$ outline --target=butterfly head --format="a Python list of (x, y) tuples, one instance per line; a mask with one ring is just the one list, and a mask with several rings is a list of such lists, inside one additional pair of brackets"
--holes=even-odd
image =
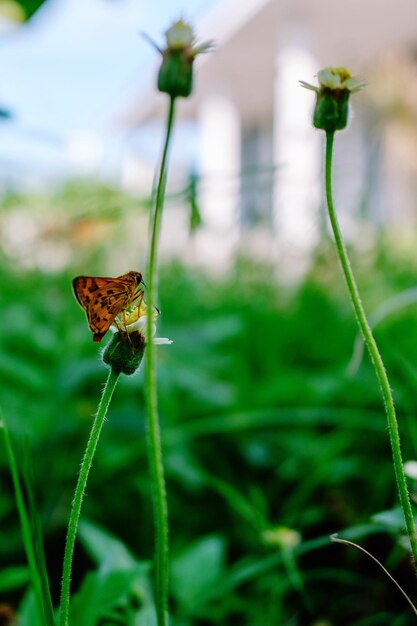
[(136, 271), (129, 271), (128, 274), (133, 280), (136, 284), (136, 286), (138, 286), (143, 282), (141, 273)]

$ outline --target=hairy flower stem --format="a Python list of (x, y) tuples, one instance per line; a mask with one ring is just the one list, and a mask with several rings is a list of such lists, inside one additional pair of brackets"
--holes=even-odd
[(387, 417), (389, 434), (393, 458), (393, 463), (400, 503), (402, 509), (415, 567), (417, 566), (417, 539), (412, 510), (403, 467), (398, 426), (392, 394), (384, 365), (365, 313), (338, 222), (333, 204), (331, 180), (334, 133), (327, 131), (326, 136), (325, 183), (328, 212), (335, 240), (337, 251), (347, 285), (359, 328), (372, 360), (382, 393)]
[[(153, 317), (150, 313), (147, 317), (147, 341), (145, 353), (145, 384), (147, 432), (147, 446), (151, 478), (154, 511), (155, 537), (155, 592), (158, 626), (166, 626), (168, 622), (167, 602), (168, 590), (168, 512), (158, 412), (155, 349), (151, 340), (152, 334)], [(155, 199), (155, 204), (152, 222), (151, 238), (147, 274), (147, 304), (149, 312), (153, 312), (157, 291), (158, 268), (157, 264), (159, 236), (165, 195), (169, 149), (173, 126), (175, 106), (175, 98), (171, 96), (167, 120), (165, 141), (161, 160)]]
[(108, 376), (91, 430), (82, 462), (73, 500), (67, 533), (64, 557), (60, 607), (60, 615), (59, 626), (68, 626), (69, 622), (70, 587), (72, 563), (74, 548), (81, 509), (87, 482), (93, 459), (107, 411), (119, 376), (110, 369)]

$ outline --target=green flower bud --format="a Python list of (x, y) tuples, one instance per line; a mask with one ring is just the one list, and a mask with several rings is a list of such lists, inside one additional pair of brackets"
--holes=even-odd
[(185, 50), (168, 50), (163, 53), (163, 61), (160, 68), (158, 76), (158, 90), (164, 93), (167, 93), (173, 97), (187, 97), (191, 94), (193, 85), (193, 76), (192, 67), (194, 58), (188, 54)]
[(102, 357), (104, 363), (110, 366), (115, 374), (123, 373), (127, 375), (133, 375), (139, 367), (143, 358), (145, 347), (145, 337), (140, 331), (136, 330), (128, 333), (123, 331), (116, 332), (113, 336), (111, 340), (104, 349)]
[(161, 50), (156, 44), (154, 44), (161, 54), (163, 59), (158, 76), (158, 88), (161, 92), (169, 94), (172, 97), (187, 97), (191, 94), (193, 86), (193, 62), (197, 55), (208, 51), (212, 46), (211, 42), (196, 46), (193, 32), (190, 26), (181, 19), (175, 23), (165, 32), (166, 42), (166, 48)]
[(360, 77), (356, 76), (352, 77), (346, 68), (340, 67), (328, 67), (318, 72), (319, 87), (312, 85), (300, 80), (301, 85), (306, 88), (312, 90), (316, 93), (316, 104), (313, 119), (313, 124), (316, 128), (331, 132), (345, 128), (348, 120), (348, 112), (349, 98), (351, 93), (355, 93), (364, 87), (365, 83)]
[(348, 118), (349, 90), (343, 90), (333, 91), (326, 88), (316, 94), (316, 104), (313, 117), (313, 124), (316, 128), (331, 131), (341, 130), (346, 127)]

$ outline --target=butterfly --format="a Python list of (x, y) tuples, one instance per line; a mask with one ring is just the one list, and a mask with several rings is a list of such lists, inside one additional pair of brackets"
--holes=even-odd
[(116, 278), (104, 277), (79, 276), (73, 279), (73, 290), (77, 300), (86, 313), (89, 328), (94, 334), (92, 340), (99, 343), (113, 323), (120, 325), (116, 317), (121, 314), (124, 321), (125, 310), (137, 301), (139, 305), (143, 297), (143, 292), (140, 288), (142, 281), (142, 273), (132, 271)]

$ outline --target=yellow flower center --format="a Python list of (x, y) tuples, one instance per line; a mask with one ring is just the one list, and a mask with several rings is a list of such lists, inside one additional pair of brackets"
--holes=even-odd
[(339, 76), (342, 83), (347, 80), (348, 80), (352, 77), (350, 73), (346, 68), (342, 67), (329, 67), (328, 70), (333, 74), (336, 76), (338, 75)]

